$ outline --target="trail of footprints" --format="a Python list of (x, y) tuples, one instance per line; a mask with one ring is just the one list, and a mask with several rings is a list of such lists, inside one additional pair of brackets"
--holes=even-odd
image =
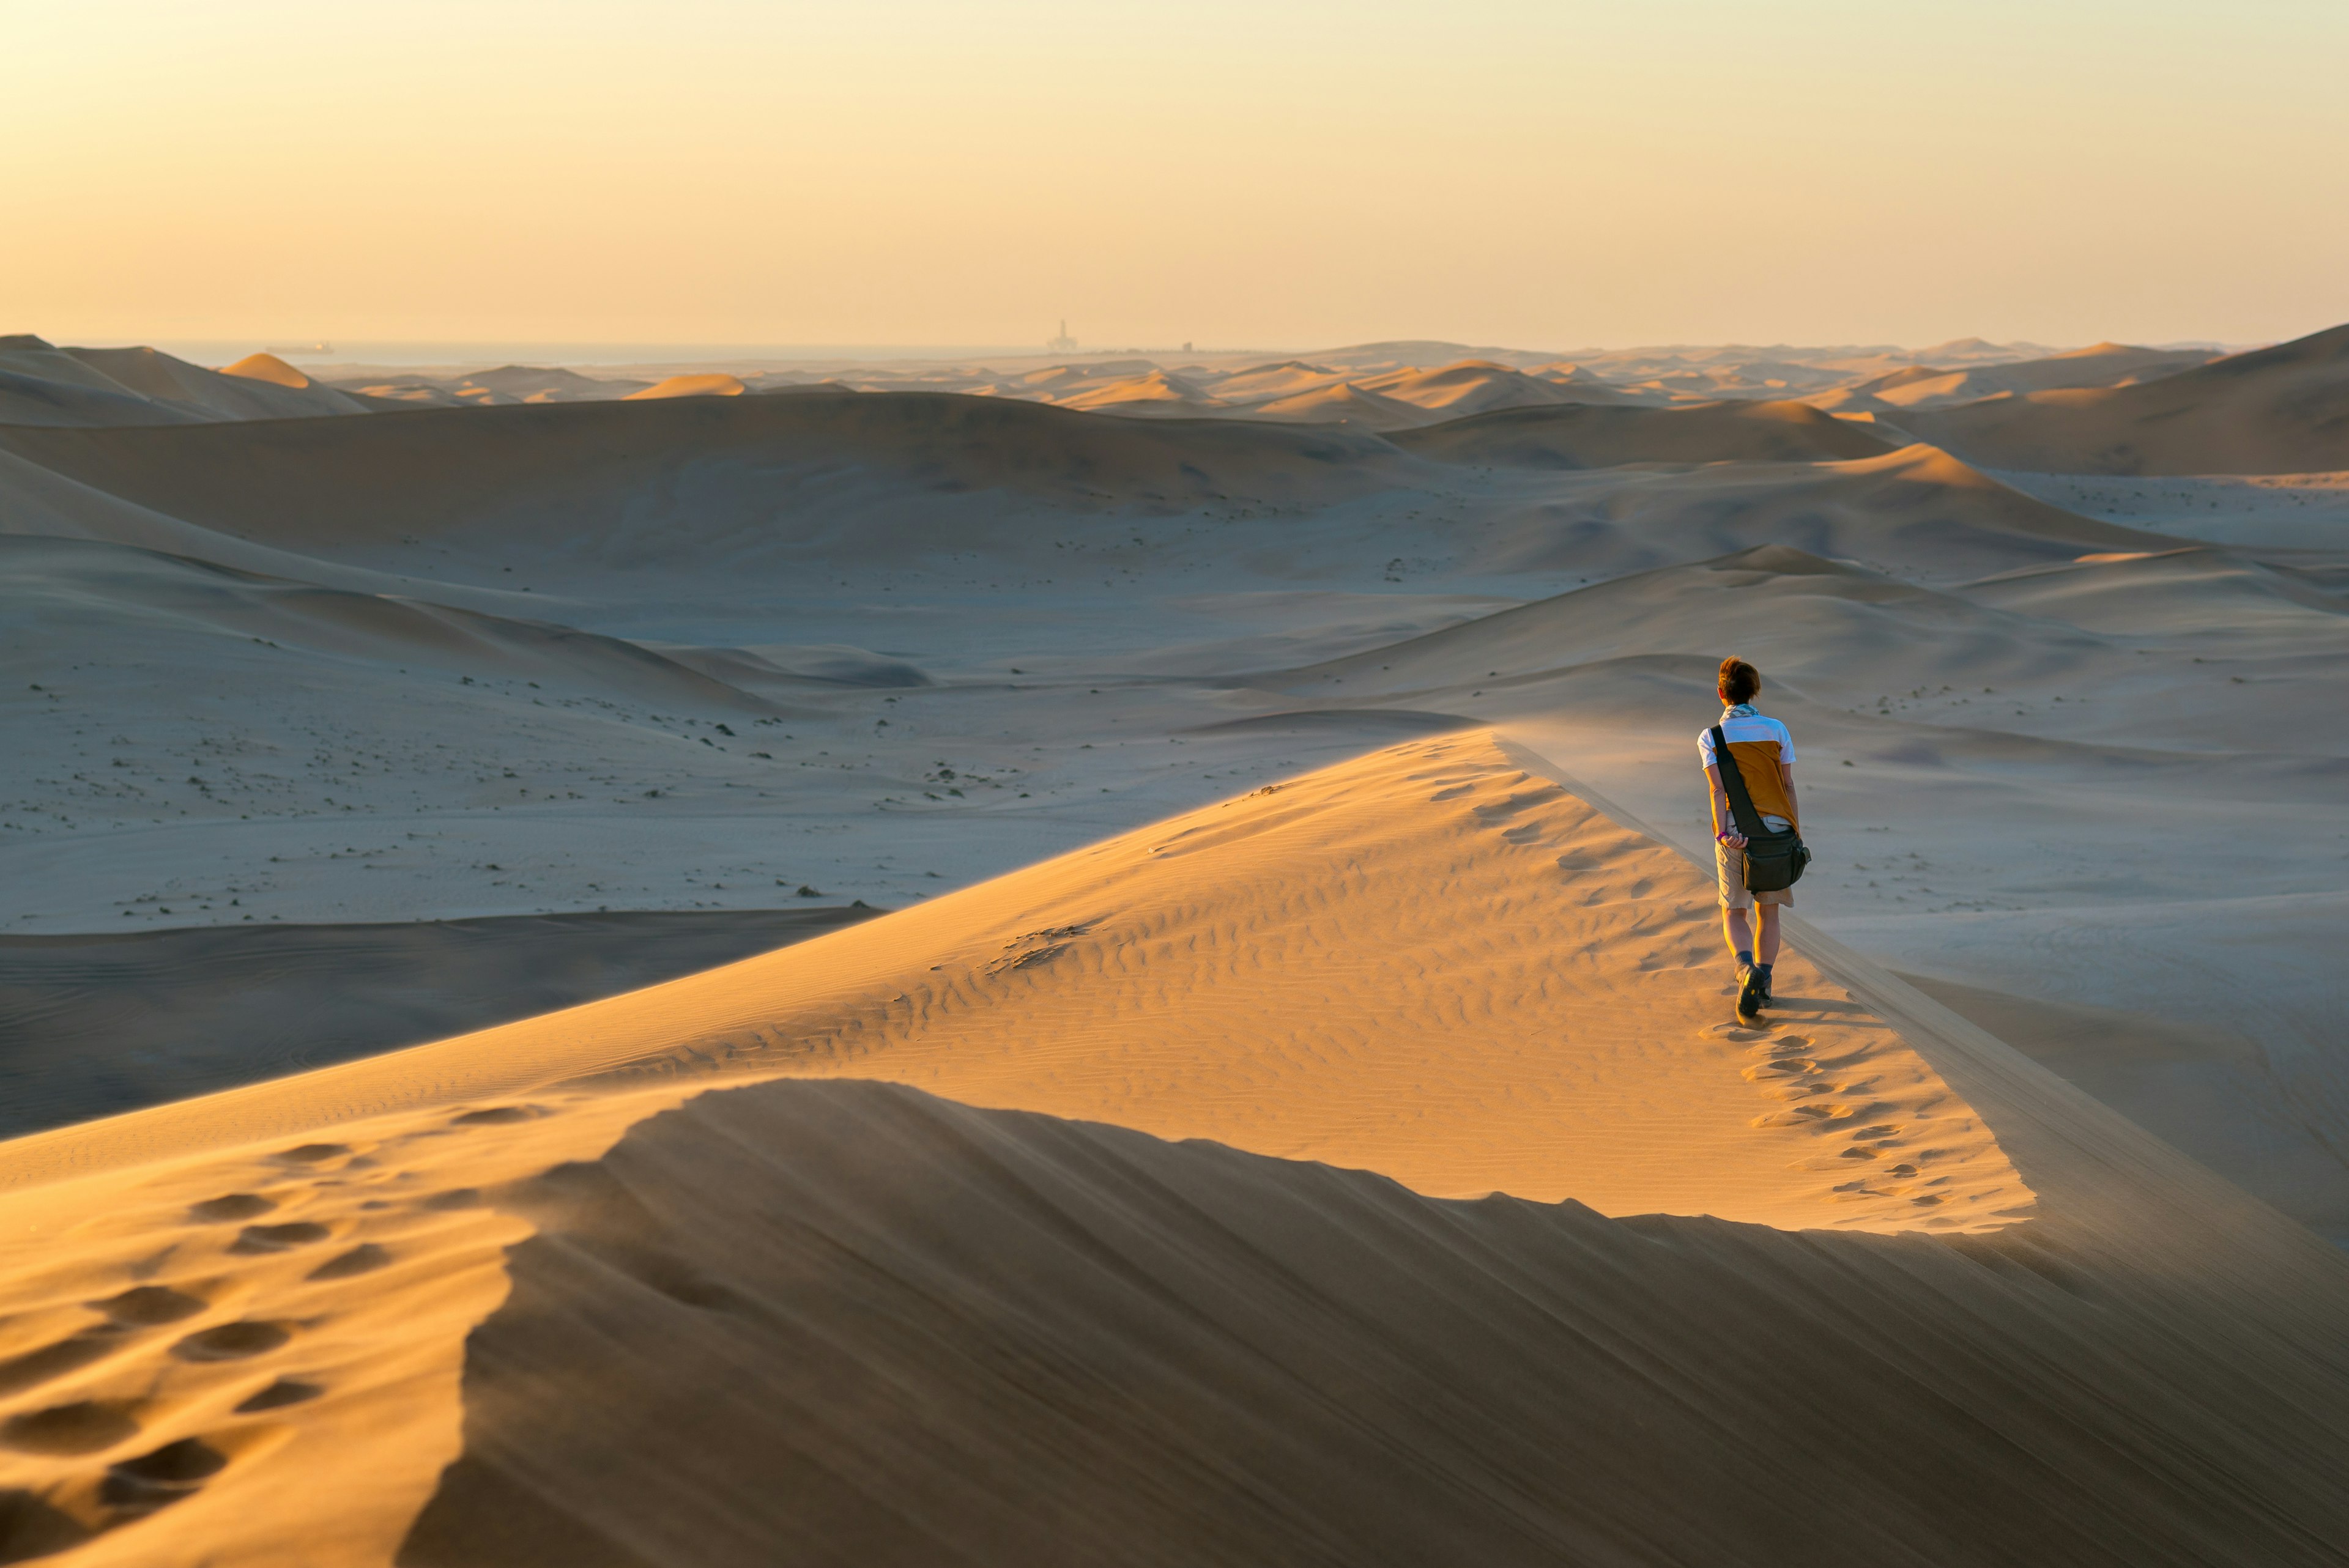
[(1754, 1119), (1754, 1127), (1793, 1130), (1819, 1140), (1806, 1165), (1850, 1176), (1832, 1187), (1838, 1198), (1849, 1202), (1894, 1202), (1920, 1212), (1912, 1222), (1920, 1228), (1950, 1228), (1964, 1222), (1927, 1212), (1960, 1195), (1957, 1177), (1932, 1170), (1951, 1150), (1917, 1145), (1925, 1130), (1920, 1106), (1905, 1106), (1878, 1094), (1880, 1080), (1871, 1049), (1862, 1043), (1828, 1054), (1806, 1035), (1768, 1033), (1764, 1030), (1732, 1029), (1733, 1039), (1764, 1036), (1750, 1047), (1742, 1077), (1786, 1106)]
[[(361, 1149), (347, 1143), (308, 1143), (222, 1165), (241, 1188), (185, 1204), (176, 1215), (109, 1215), (77, 1228), (131, 1243), (141, 1253), (95, 1265), (84, 1255), (20, 1299), (0, 1305), (0, 1565), (34, 1560), (66, 1551), (184, 1501), (285, 1436), (281, 1413), (329, 1394), (334, 1379), (310, 1364), (304, 1346), (315, 1332), (357, 1305), (367, 1277), (433, 1245), (433, 1229), (461, 1222), (484, 1199), (471, 1187), (431, 1191), (423, 1171), (387, 1168), (385, 1158), (419, 1140), (535, 1119), (551, 1112), (536, 1106), (504, 1106), (450, 1113)], [(91, 1292), (87, 1284), (109, 1274), (115, 1289)]]

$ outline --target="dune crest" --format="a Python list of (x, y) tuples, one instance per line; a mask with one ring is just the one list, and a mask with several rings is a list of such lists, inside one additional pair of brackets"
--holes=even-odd
[(1419, 741), (1148, 827), (875, 923), (675, 985), (337, 1069), (38, 1138), (0, 1149), (0, 1181), (55, 1179), (77, 1163), (128, 1164), (233, 1133), (238, 1142), (452, 1096), (521, 1092), (585, 1077), (711, 1065), (767, 1075), (885, 1078), (974, 1104), (1112, 1122), (1164, 1138), (1208, 1138), (1257, 1152), (1374, 1170), (1428, 1195), (1573, 1198), (1608, 1213), (1700, 1212), (1790, 1228), (1995, 1229), (2028, 1209), (2029, 1196), (1992, 1139), (1929, 1066), (1795, 954), (1781, 968), (1784, 1034), (1731, 1030), (1710, 882), (1681, 858), (1510, 764), (1490, 738)]
[(221, 369), (222, 375), (260, 381), (295, 390), (308, 388), (313, 383), (309, 377), (277, 356), (264, 352), (257, 352)]

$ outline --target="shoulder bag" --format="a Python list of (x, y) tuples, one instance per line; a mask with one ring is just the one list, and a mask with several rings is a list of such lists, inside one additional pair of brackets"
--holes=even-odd
[(1711, 728), (1714, 758), (1738, 831), (1746, 839), (1744, 881), (1748, 892), (1762, 892), (1786, 890), (1800, 879), (1812, 856), (1795, 828), (1776, 831), (1767, 830), (1755, 809), (1721, 726)]

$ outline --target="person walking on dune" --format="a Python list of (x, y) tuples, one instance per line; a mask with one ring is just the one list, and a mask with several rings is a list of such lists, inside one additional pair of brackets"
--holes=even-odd
[[(1724, 711), (1700, 737), (1700, 755), (1710, 789), (1719, 899), (1723, 911), (1724, 938), (1738, 965), (1737, 1016), (1741, 1022), (1753, 1022), (1771, 998), (1772, 968), (1780, 948), (1780, 911), (1793, 903), (1792, 885), (1809, 856), (1799, 840), (1799, 817), (1794, 777), (1795, 749), (1787, 726), (1755, 710), (1762, 682), (1755, 666), (1733, 656), (1722, 662), (1717, 685)], [(1715, 740), (1726, 747), (1730, 778), (1725, 781)], [(1781, 861), (1791, 854), (1791, 869)]]

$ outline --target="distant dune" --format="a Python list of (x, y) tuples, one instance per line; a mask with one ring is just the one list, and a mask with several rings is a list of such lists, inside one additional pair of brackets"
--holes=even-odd
[(1062, 407), (1134, 414), (1193, 415), (1223, 407), (1222, 400), (1182, 377), (1164, 370), (1154, 370), (1145, 376), (1082, 390), (1061, 400)]
[(1341, 382), (1288, 395), (1253, 407), (1247, 413), (1250, 418), (1281, 421), (1347, 424), (1389, 432), (1427, 423), (1426, 411), (1353, 384)]
[(1837, 412), (1886, 412), (1941, 407), (2005, 394), (2024, 394), (2048, 390), (2131, 386), (2207, 364), (2217, 356), (2201, 350), (2159, 350), (2104, 343), (2045, 358), (1957, 370), (1914, 366), (1853, 386), (1805, 398), (1813, 406)]
[(1516, 467), (1577, 469), (1640, 462), (1810, 461), (1880, 456), (1893, 448), (1866, 429), (1795, 402), (1737, 401), (1668, 409), (1568, 405), (1552, 407), (1509, 408), (1395, 435), (1394, 444), (1419, 454), (1450, 462), (1505, 464)]
[(2144, 383), (2105, 389), (2044, 391), (1909, 415), (1904, 427), (1988, 467), (2039, 471), (2107, 474), (2188, 474), (2303, 473), (2349, 469), (2349, 326), (2342, 326), (2265, 349), (2237, 355)]
[(367, 412), (367, 401), (317, 383), (274, 356), (256, 353), (221, 372), (204, 369), (150, 348), (57, 348), (35, 336), (0, 336), (0, 425), (91, 426), (176, 424), (200, 421), (288, 418)]
[[(572, 538), (626, 528), (640, 496), (668, 493), (686, 475), (710, 473), (697, 523), (709, 529), (809, 527), (829, 514), (792, 514), (781, 504), (796, 481), (833, 497), (1005, 493), (1089, 511), (1123, 503), (1176, 510), (1242, 495), (1278, 505), (1371, 492), (1411, 459), (1371, 435), (1237, 423), (1172, 428), (1005, 399), (923, 394), (815, 394), (429, 410), (362, 420), (283, 422), (168, 431), (0, 430), (0, 449), (175, 517), (275, 543), (352, 543), (487, 526), (516, 537)], [(647, 548), (678, 549), (673, 531)]]
[(626, 394), (628, 400), (658, 399), (689, 397), (740, 397), (747, 388), (740, 378), (728, 373), (674, 375), (652, 386)]

